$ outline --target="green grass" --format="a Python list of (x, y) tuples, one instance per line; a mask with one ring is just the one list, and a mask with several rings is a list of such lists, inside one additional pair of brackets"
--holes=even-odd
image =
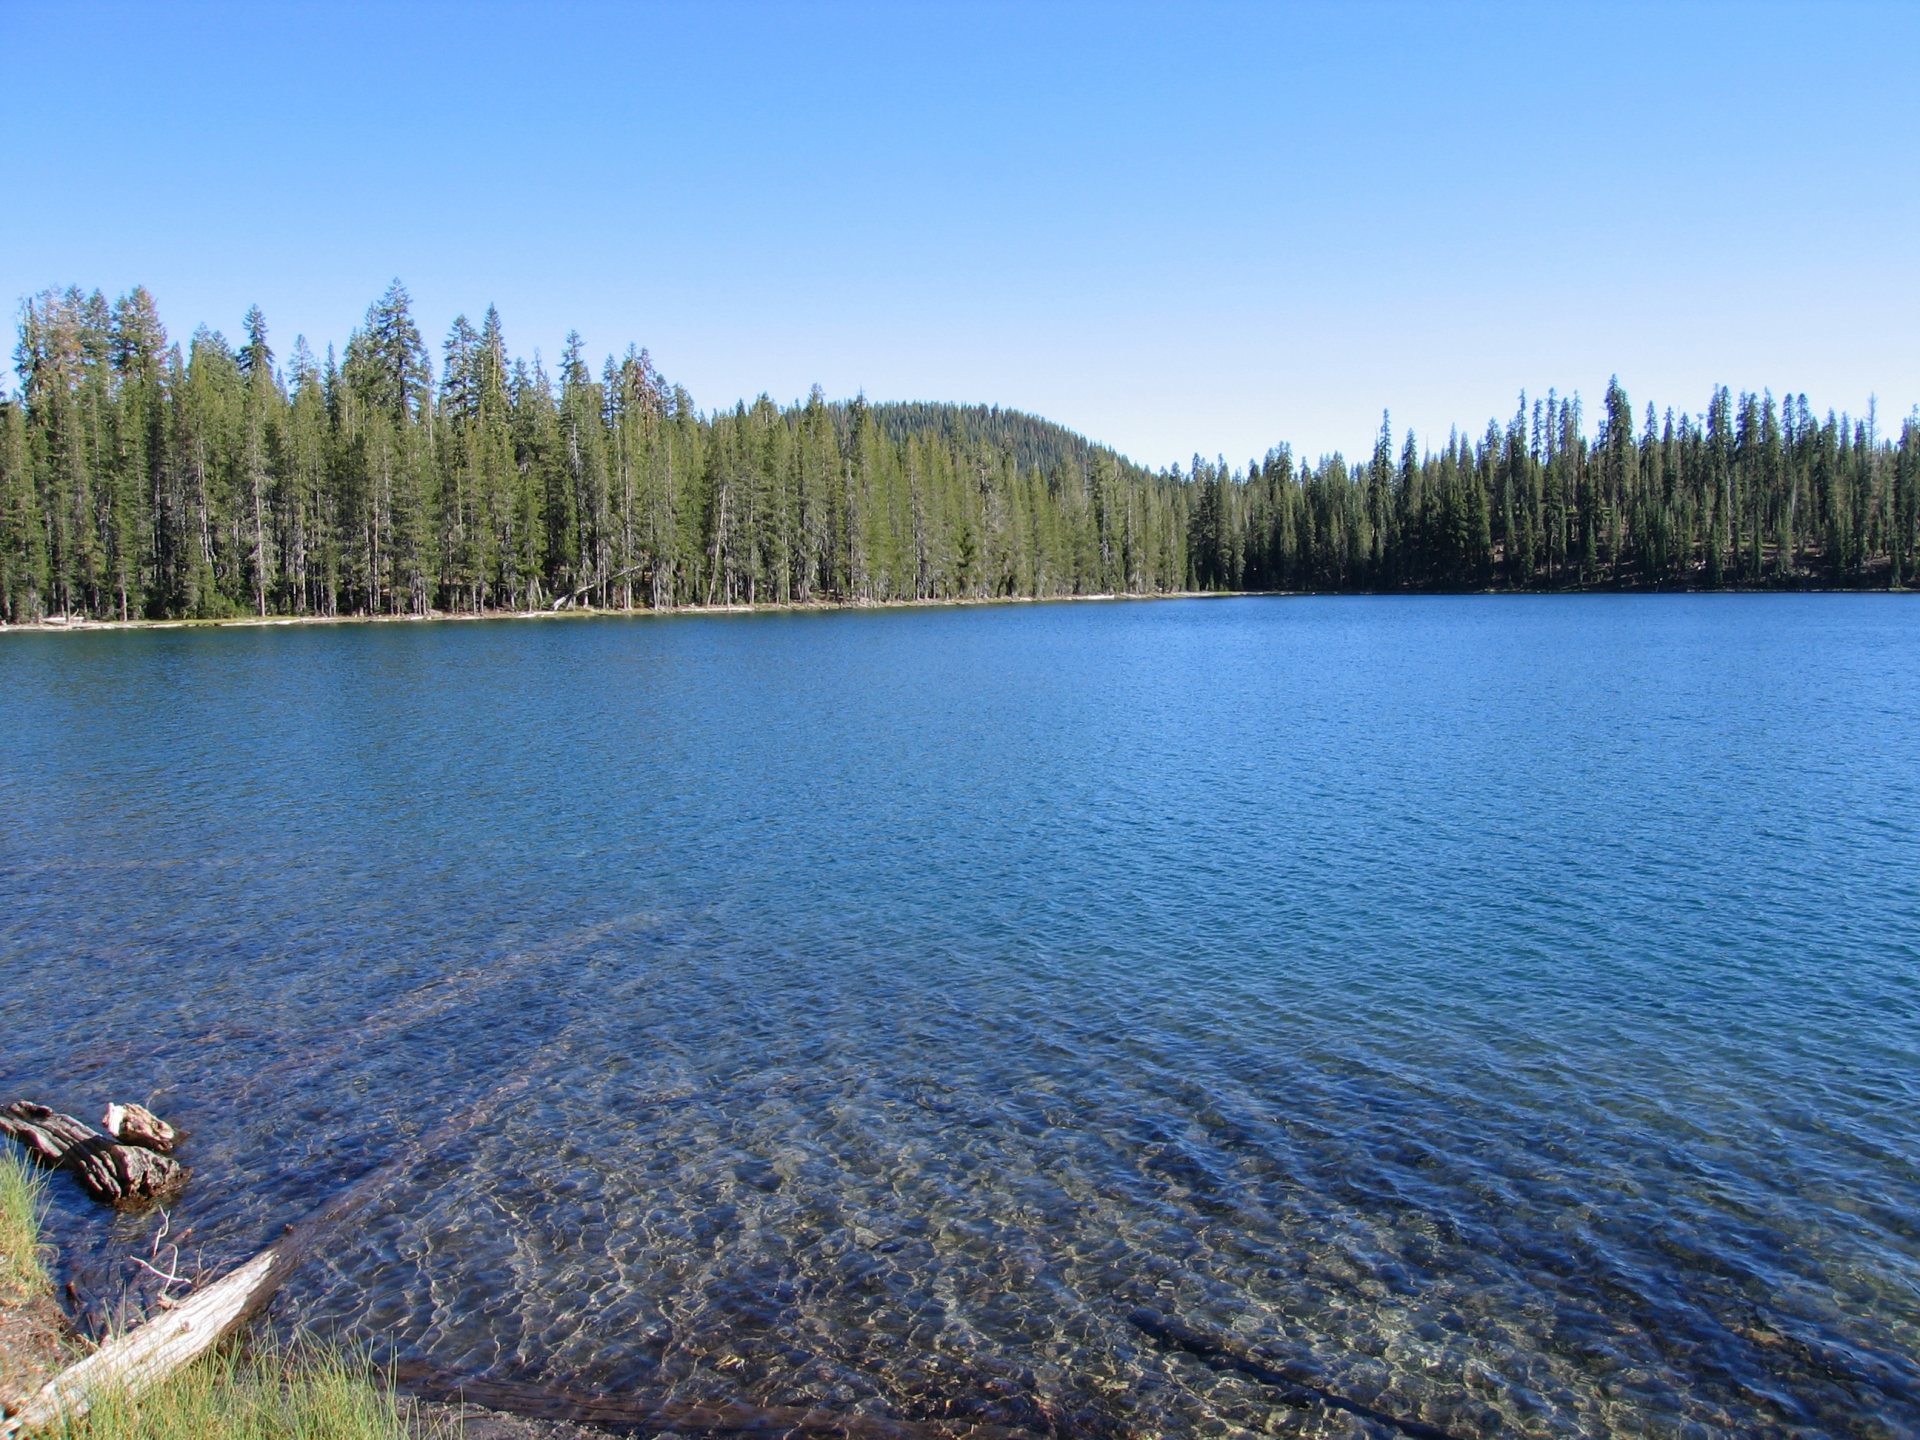
[(89, 1416), (66, 1432), (66, 1440), (407, 1440), (410, 1434), (403, 1402), (376, 1381), (377, 1370), (361, 1358), (313, 1344), (299, 1343), (289, 1347), (261, 1346), (223, 1349), (137, 1398), (115, 1393), (97, 1398)]
[(51, 1285), (40, 1253), (39, 1222), (45, 1207), (45, 1179), (9, 1142), (0, 1155), (0, 1297), (21, 1300), (47, 1291)]

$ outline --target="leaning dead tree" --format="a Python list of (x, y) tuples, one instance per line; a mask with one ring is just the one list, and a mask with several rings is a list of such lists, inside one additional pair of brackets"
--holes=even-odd
[(567, 594), (556, 596), (549, 609), (556, 612), (574, 606), (593, 589), (609, 586), (617, 581), (638, 573), (647, 568), (647, 563), (627, 567), (602, 578), (597, 578)]
[[(28, 1101), (19, 1101), (0, 1111), (0, 1133), (21, 1143), (46, 1167), (70, 1171), (90, 1197), (121, 1209), (136, 1209), (171, 1199), (186, 1185), (191, 1172), (179, 1162), (142, 1143), (129, 1144), (103, 1134), (71, 1116)], [(164, 1132), (170, 1145), (174, 1132), (139, 1107), (124, 1107), (136, 1112)], [(145, 1127), (137, 1120), (126, 1134), (145, 1133)]]

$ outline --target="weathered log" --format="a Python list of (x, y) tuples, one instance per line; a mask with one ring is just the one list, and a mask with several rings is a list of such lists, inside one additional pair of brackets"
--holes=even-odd
[(48, 1381), (18, 1412), (0, 1423), (0, 1438), (69, 1426), (85, 1414), (104, 1393), (135, 1394), (203, 1355), (261, 1309), (283, 1282), (299, 1255), (285, 1245), (267, 1250), (169, 1312), (108, 1343)]
[(103, 1129), (118, 1142), (165, 1154), (172, 1153), (181, 1137), (174, 1127), (161, 1120), (145, 1107), (137, 1104), (120, 1105), (114, 1102), (108, 1106), (103, 1119)]
[(183, 1189), (192, 1172), (171, 1158), (148, 1149), (119, 1143), (75, 1118), (31, 1102), (20, 1101), (0, 1111), (0, 1133), (20, 1142), (46, 1167), (71, 1171), (89, 1196), (118, 1208), (139, 1208), (174, 1197)]

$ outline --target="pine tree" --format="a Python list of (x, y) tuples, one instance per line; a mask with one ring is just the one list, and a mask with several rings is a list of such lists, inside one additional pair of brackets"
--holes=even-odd
[(264, 316), (257, 305), (249, 308), (244, 320), (247, 342), (238, 354), (239, 370), (246, 383), (242, 408), (241, 464), (243, 469), (247, 510), (246, 521), (251, 540), (247, 561), (257, 615), (266, 615), (269, 586), (275, 583), (267, 542), (269, 510), (273, 500), (274, 477), (270, 474), (269, 427), (275, 422), (284, 403), (274, 371)]
[(137, 286), (113, 306), (111, 351), (115, 390), (112, 410), (113, 454), (109, 554), (120, 619), (128, 619), (136, 603), (144, 614), (152, 610), (158, 570), (157, 539), (154, 522), (164, 498), (168, 455), (166, 376), (165, 367), (166, 336), (150, 293)]
[(0, 619), (17, 625), (43, 617), (49, 577), (44, 527), (29, 446), (27, 413), (22, 405), (12, 400), (0, 400)]

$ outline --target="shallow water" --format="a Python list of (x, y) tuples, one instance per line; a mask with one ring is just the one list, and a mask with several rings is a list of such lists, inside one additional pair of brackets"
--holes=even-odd
[[(0, 641), (0, 1088), (96, 1115), (107, 1097), (142, 1098), (192, 1131), (188, 1263), (220, 1267), (411, 1144), (406, 1181), (298, 1277), (276, 1313), (462, 1375), (567, 1389), (995, 1423), (1038, 1435), (1395, 1434), (1391, 1420), (1459, 1435), (1916, 1435), (1920, 1418), (1920, 604), (1897, 596), (1234, 600), (925, 611), (3, 637)], [(154, 1219), (105, 1224), (65, 1187), (51, 1226), (84, 1293), (139, 1289)]]

